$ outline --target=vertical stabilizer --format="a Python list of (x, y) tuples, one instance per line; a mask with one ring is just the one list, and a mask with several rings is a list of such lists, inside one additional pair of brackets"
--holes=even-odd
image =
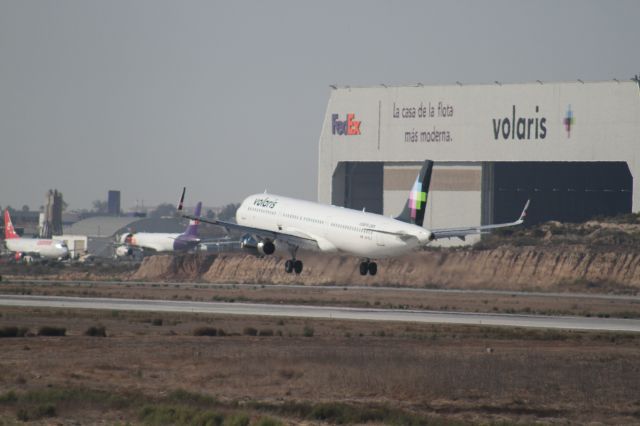
[(11, 220), (9, 211), (10, 210), (6, 209), (4, 215), (5, 238), (6, 239), (13, 239), (20, 238), (20, 237), (16, 232)]
[(409, 197), (401, 214), (395, 219), (405, 222), (414, 224), (419, 226), (423, 225), (427, 201), (433, 166), (433, 161), (429, 160), (425, 160), (419, 173), (409, 193)]
[[(195, 219), (191, 219), (184, 234), (186, 235), (197, 236), (198, 234), (198, 230), (199, 220)], [(194, 213), (194, 217), (200, 217), (201, 213), (202, 202), (198, 202), (195, 208)]]

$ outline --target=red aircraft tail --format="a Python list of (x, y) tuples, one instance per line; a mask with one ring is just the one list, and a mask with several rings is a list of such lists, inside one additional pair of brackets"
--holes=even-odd
[(11, 221), (11, 220), (8, 208), (7, 210), (6, 208), (4, 216), (5, 232), (5, 239), (11, 239), (20, 238), (20, 237), (15, 231), (15, 229)]

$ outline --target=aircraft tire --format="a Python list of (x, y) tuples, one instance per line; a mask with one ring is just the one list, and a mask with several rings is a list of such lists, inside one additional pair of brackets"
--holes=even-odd
[(291, 260), (287, 260), (285, 263), (285, 271), (286, 273), (290, 273), (293, 272), (294, 266), (294, 262)]
[(377, 272), (377, 263), (375, 262), (370, 262), (368, 266), (368, 271), (371, 276), (375, 276)]
[(297, 260), (293, 262), (293, 267), (296, 274), (300, 274), (301, 273), (303, 269), (303, 265), (302, 261), (298, 260)]
[(369, 267), (369, 263), (364, 261), (360, 263), (360, 269), (359, 267), (360, 275), (364, 276), (367, 275)]

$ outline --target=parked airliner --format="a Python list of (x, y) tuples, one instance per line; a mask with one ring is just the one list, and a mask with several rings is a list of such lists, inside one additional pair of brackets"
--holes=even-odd
[(4, 213), (5, 235), (5, 245), (8, 251), (12, 252), (17, 260), (23, 260), (28, 261), (34, 258), (43, 258), (61, 260), (69, 258), (69, 251), (67, 245), (63, 242), (50, 239), (34, 238), (24, 238), (19, 236), (16, 232), (11, 220), (10, 214), (7, 208)]
[(135, 250), (162, 252), (183, 252), (195, 249), (201, 241), (198, 235), (198, 229), (199, 219), (196, 217), (200, 216), (202, 203), (198, 202), (194, 211), (195, 218), (191, 219), (187, 227), (183, 233), (154, 233), (150, 232), (128, 233), (121, 236), (119, 241), (120, 245), (116, 248), (116, 257), (132, 256)]
[(332, 253), (347, 253), (361, 258), (360, 275), (375, 275), (377, 271), (376, 259), (398, 256), (420, 248), (437, 239), (457, 237), (463, 239), (468, 235), (485, 233), (493, 229), (519, 225), (523, 223), (529, 201), (525, 205), (520, 217), (514, 222), (489, 225), (428, 230), (422, 227), (433, 166), (433, 162), (426, 159), (411, 189), (402, 213), (395, 218), (367, 212), (280, 196), (266, 193), (251, 195), (242, 202), (236, 213), (236, 223), (207, 219), (185, 215), (184, 217), (242, 232), (241, 247), (245, 250), (259, 256), (274, 254), (277, 245), (287, 248), (292, 257), (285, 262), (285, 272), (300, 274), (303, 269), (303, 262), (295, 257), (299, 248), (311, 249)]

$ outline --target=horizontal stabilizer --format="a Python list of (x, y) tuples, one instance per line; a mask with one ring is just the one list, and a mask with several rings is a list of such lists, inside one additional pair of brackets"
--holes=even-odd
[(521, 213), (518, 219), (513, 222), (478, 226), (473, 226), (457, 228), (449, 228), (435, 229), (431, 230), (432, 236), (433, 239), (458, 238), (464, 240), (466, 236), (471, 235), (484, 234), (496, 229), (521, 225), (524, 221), (530, 204), (530, 200), (527, 200)]

